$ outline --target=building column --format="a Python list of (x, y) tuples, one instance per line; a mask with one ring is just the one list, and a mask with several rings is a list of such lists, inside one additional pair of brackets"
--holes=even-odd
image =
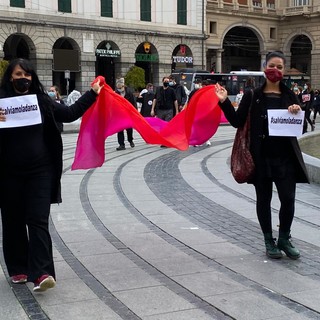
[(225, 50), (223, 49), (217, 49), (216, 52), (216, 72), (222, 72), (222, 52)]
[(286, 60), (286, 68), (288, 71), (291, 67), (291, 57), (292, 55), (290, 51), (284, 51), (284, 55)]
[(311, 86), (315, 89), (319, 89), (320, 77), (320, 71), (318, 67), (320, 63), (320, 50), (311, 50), (311, 62), (310, 60), (311, 66), (311, 71), (310, 75), (311, 79)]

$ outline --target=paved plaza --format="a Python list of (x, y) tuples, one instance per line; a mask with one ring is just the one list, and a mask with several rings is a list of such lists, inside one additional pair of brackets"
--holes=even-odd
[[(285, 257), (279, 260), (266, 258), (263, 239), (256, 217), (254, 188), (250, 185), (239, 185), (232, 178), (229, 167), (229, 159), (235, 129), (226, 125), (220, 127), (211, 141), (211, 146), (191, 147), (185, 152), (146, 144), (135, 131), (136, 148), (127, 147), (126, 151), (116, 151), (116, 135), (106, 140), (106, 161), (100, 169), (70, 171), (78, 133), (63, 133), (64, 147), (64, 173), (62, 179), (63, 204), (52, 206), (51, 225), (57, 280), (56, 287), (44, 293), (32, 293), (32, 283), (25, 285), (12, 285), (6, 271), (1, 248), (0, 263), (0, 320), (50, 319), (55, 320), (207, 320), (211, 319), (224, 320), (230, 319), (249, 320), (297, 320), (320, 319), (320, 184), (299, 184), (297, 189), (296, 214), (292, 230), (293, 241), (301, 252), (301, 258), (295, 261)], [(277, 237), (278, 212), (279, 204), (275, 190), (272, 204), (274, 229)]]

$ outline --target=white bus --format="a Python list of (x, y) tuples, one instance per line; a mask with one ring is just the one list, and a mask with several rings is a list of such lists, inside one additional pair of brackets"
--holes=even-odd
[(188, 90), (191, 91), (194, 89), (194, 85), (197, 80), (201, 81), (206, 80), (211, 84), (215, 84), (218, 83), (226, 88), (228, 92), (229, 99), (233, 102), (237, 94), (242, 90), (244, 90), (246, 82), (249, 78), (253, 79), (256, 87), (262, 85), (265, 80), (263, 71), (232, 71), (229, 73), (211, 73), (207, 71), (196, 70), (190, 69), (181, 69), (173, 73), (176, 79), (180, 84), (185, 85)]

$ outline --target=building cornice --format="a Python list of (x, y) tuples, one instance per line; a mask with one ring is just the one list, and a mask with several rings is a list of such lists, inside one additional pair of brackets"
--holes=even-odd
[[(49, 16), (41, 16), (33, 14), (29, 16), (24, 15), (24, 17), (12, 17), (4, 16), (0, 10), (0, 23), (11, 24), (20, 24), (48, 27), (68, 29), (72, 30), (76, 29), (91, 32), (106, 32), (125, 34), (146, 35), (150, 36), (165, 37), (189, 39), (205, 40), (209, 37), (201, 32), (201, 30), (193, 29), (183, 25), (173, 28), (168, 26), (164, 27), (158, 24), (154, 24), (130, 23), (126, 23), (122, 21), (112, 21), (108, 22), (100, 20), (86, 19), (82, 19), (71, 17), (58, 17), (60, 18)], [(117, 25), (128, 25), (129, 26), (120, 27)], [(188, 33), (180, 31), (188, 31)]]

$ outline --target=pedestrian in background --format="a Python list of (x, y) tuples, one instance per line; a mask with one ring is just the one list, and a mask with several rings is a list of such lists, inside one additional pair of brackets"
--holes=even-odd
[[(136, 100), (132, 91), (125, 85), (125, 81), (124, 78), (118, 78), (116, 81), (116, 88), (115, 92), (116, 92), (120, 95), (126, 99), (137, 109), (137, 107)], [(125, 143), (124, 130), (117, 133), (117, 137), (119, 145), (116, 149), (117, 151), (126, 150)], [(127, 130), (126, 128), (127, 135), (127, 139), (132, 149), (135, 145), (133, 141), (133, 130), (132, 128), (128, 128)]]
[[(301, 256), (299, 250), (292, 244), (290, 231), (294, 216), (295, 204), (296, 182), (308, 183), (309, 179), (300, 148), (296, 137), (278, 136), (269, 136), (267, 110), (274, 109), (285, 109), (294, 114), (300, 112), (301, 108), (293, 91), (281, 82), (284, 73), (285, 63), (285, 58), (282, 52), (276, 51), (267, 54), (265, 71), (266, 81), (262, 86), (249, 93), (245, 93), (236, 111), (227, 97), (227, 90), (221, 86), (216, 85), (216, 93), (220, 101), (219, 104), (230, 124), (235, 127), (243, 127), (246, 121), (250, 110), (250, 143), (250, 149), (256, 169), (253, 179), (249, 182), (254, 185), (257, 199), (256, 204), (257, 215), (264, 237), (267, 256), (274, 259), (282, 258), (282, 250), (290, 259), (297, 259)], [(279, 219), (279, 236), (277, 245), (273, 236), (271, 210), (271, 202), (273, 191), (273, 182), (277, 189), (280, 202)]]
[(193, 90), (191, 90), (188, 96), (187, 102), (184, 107), (185, 108), (187, 104), (191, 99), (195, 92), (202, 87), (202, 80), (198, 78), (197, 77), (194, 81), (194, 86)]
[[(170, 75), (169, 78), (169, 86), (175, 90), (178, 106), (178, 110), (181, 111), (186, 103), (188, 97), (184, 88), (185, 87), (176, 82), (176, 78), (172, 75)], [(175, 116), (176, 115), (175, 108), (173, 109), (174, 111), (173, 116)]]
[(317, 115), (318, 112), (320, 115), (320, 98), (319, 91), (317, 88), (314, 92), (314, 99), (312, 104), (313, 114), (313, 120), (312, 122), (315, 128), (315, 123)]
[[(99, 82), (92, 85), (92, 89), (84, 94), (75, 104), (68, 107), (62, 104), (54, 103), (45, 90), (30, 62), (24, 59), (14, 59), (8, 66), (3, 76), (0, 88), (0, 98), (18, 97), (23, 98), (31, 94), (36, 95), (41, 116), (38, 124), (0, 129), (0, 164), (2, 169), (0, 173), (0, 201), (3, 235), (3, 250), (5, 262), (10, 276), (13, 283), (25, 283), (29, 281), (34, 283), (33, 291), (44, 291), (55, 286), (56, 280), (52, 251), (52, 243), (48, 226), (51, 203), (61, 203), (60, 181), (62, 172), (62, 153), (63, 149), (61, 135), (57, 126), (57, 122), (71, 122), (82, 116), (85, 112), (95, 101), (101, 89)], [(5, 113), (2, 109), (2, 100), (0, 99), (1, 122), (6, 120)]]
[[(48, 91), (48, 94), (52, 99), (54, 101), (57, 103), (59, 103), (65, 105), (65, 104), (62, 98), (61, 97), (59, 87), (56, 85), (54, 85), (50, 87)], [(59, 122), (57, 122), (58, 127), (60, 132), (63, 132), (63, 123)]]
[(244, 93), (248, 92), (246, 91), (250, 91), (252, 92), (255, 88), (256, 87), (255, 83), (255, 79), (252, 77), (248, 77), (245, 83), (244, 89)]
[(148, 83), (144, 92), (141, 91), (140, 95), (138, 96), (137, 101), (139, 103), (141, 103), (141, 107), (140, 112), (143, 117), (151, 117), (151, 115), (152, 103), (155, 96), (154, 88), (152, 83)]
[(309, 132), (308, 131), (308, 123), (309, 123), (311, 127), (311, 131), (314, 131), (315, 127), (311, 119), (312, 104), (314, 99), (314, 93), (312, 89), (311, 88), (310, 83), (305, 83), (303, 90), (299, 95), (299, 97), (301, 104), (302, 110), (306, 111), (305, 112), (305, 117), (303, 129), (303, 133)]
[[(176, 96), (175, 90), (169, 86), (169, 81), (170, 83), (169, 77), (164, 76), (162, 80), (162, 87), (157, 88), (155, 96), (153, 100), (151, 112), (151, 117), (155, 116), (165, 121), (169, 121), (173, 118), (175, 114), (178, 114), (179, 110), (178, 104)], [(167, 146), (161, 145), (162, 148), (165, 148)]]
[(175, 90), (169, 86), (169, 81), (170, 83), (169, 77), (163, 77), (162, 82), (162, 87), (157, 88), (155, 96), (153, 102), (151, 112), (151, 116), (156, 116), (162, 120), (169, 121), (173, 118), (174, 114), (174, 109), (176, 114), (179, 112), (178, 105)]

